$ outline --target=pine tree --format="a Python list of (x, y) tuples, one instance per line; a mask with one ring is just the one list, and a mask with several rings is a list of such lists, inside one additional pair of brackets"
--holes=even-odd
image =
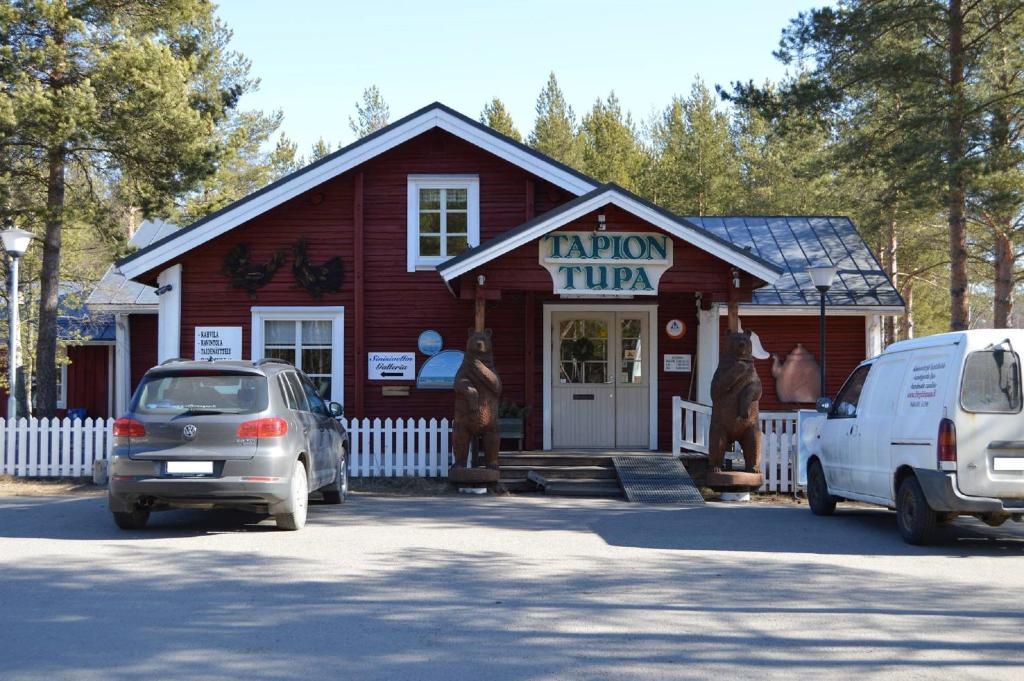
[(377, 85), (371, 85), (362, 92), (362, 102), (355, 102), (356, 116), (348, 118), (350, 129), (357, 138), (362, 138), (388, 125), (390, 118), (390, 108), (383, 98)]
[[(115, 4), (81, 0), (40, 0), (0, 6), (0, 65), (4, 87), (0, 89), (0, 173), (18, 184), (11, 192), (23, 202), (11, 208), (22, 226), (42, 232), (36, 371), (38, 413), (52, 416), (56, 407), (57, 323), (62, 248), (66, 225), (88, 213), (96, 230), (113, 221), (113, 213), (123, 205), (141, 207), (145, 213), (168, 209), (173, 199), (213, 171), (219, 150), (208, 143), (216, 127), (236, 105), (239, 96), (252, 86), (246, 60), (226, 48), (230, 34), (215, 18), (212, 5), (204, 0), (124, 0)], [(122, 202), (115, 207), (108, 187), (116, 186)]]
[(484, 107), (480, 116), (480, 122), (500, 133), (517, 141), (522, 141), (521, 135), (515, 126), (510, 114), (502, 101), (497, 97), (493, 97)]
[(315, 162), (329, 155), (333, 150), (331, 144), (320, 137), (312, 146), (310, 151), (311, 155), (310, 162)]
[(735, 213), (738, 205), (740, 182), (740, 165), (728, 114), (720, 110), (710, 90), (698, 79), (693, 84), (690, 95), (686, 99), (676, 96), (651, 127), (654, 160), (651, 174), (657, 188), (647, 193), (660, 205), (681, 214)]
[(576, 120), (572, 107), (568, 105), (558, 84), (555, 74), (551, 71), (547, 82), (539, 95), (535, 106), (536, 116), (533, 129), (528, 138), (529, 146), (571, 167), (579, 169), (581, 162), (580, 150), (576, 135)]
[(597, 99), (591, 110), (584, 116), (580, 126), (579, 140), (582, 171), (603, 182), (613, 182), (629, 190), (639, 190), (646, 167), (646, 158), (638, 139), (636, 128), (629, 113), (624, 113), (616, 95), (612, 91), (605, 100)]

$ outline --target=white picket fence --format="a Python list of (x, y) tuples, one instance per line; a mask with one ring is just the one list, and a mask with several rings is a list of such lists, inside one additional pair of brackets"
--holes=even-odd
[(396, 477), (407, 476), (430, 477), (443, 477), (447, 475), (451, 452), (450, 436), (451, 426), (448, 419), (395, 419), (348, 419), (347, 426), (350, 438), (350, 475), (354, 477)]
[[(796, 468), (797, 444), (797, 412), (760, 412), (760, 426), (762, 434), (762, 471), (765, 481), (760, 491), (781, 492), (794, 492), (794, 472)], [(688, 451), (708, 454), (708, 433), (710, 425), (711, 406), (688, 401), (676, 396), (673, 401), (672, 453), (679, 454)]]
[(0, 474), (23, 477), (76, 477), (92, 475), (94, 461), (109, 458), (112, 447), (112, 429), (113, 419), (97, 419), (71, 420), (67, 418), (38, 419), (21, 417), (12, 423), (0, 418)]
[[(109, 458), (112, 447), (112, 419), (71, 420), (66, 418), (40, 419), (22, 417), (12, 425), (0, 418), (0, 474), (22, 477), (76, 477), (92, 475), (94, 461)], [(351, 437), (350, 475), (357, 477), (396, 477), (403, 476), (442, 477), (447, 475), (450, 457), (450, 439), (451, 427), (448, 419), (379, 419), (350, 419), (345, 423)]]

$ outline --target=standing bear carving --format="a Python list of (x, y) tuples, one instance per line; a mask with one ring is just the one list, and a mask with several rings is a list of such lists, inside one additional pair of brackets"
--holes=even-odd
[(712, 410), (709, 437), (709, 468), (713, 471), (720, 471), (723, 464), (725, 451), (735, 442), (739, 442), (743, 452), (745, 468), (748, 472), (760, 472), (761, 436), (759, 424), (759, 400), (762, 394), (762, 385), (754, 366), (750, 332), (732, 332), (727, 335), (722, 357), (712, 379), (711, 388)]
[(498, 408), (502, 385), (494, 366), (491, 329), (480, 331), (470, 330), (465, 355), (454, 379), (455, 401), (455, 411), (453, 429), (453, 444), (456, 468), (463, 468), (467, 466), (471, 444), (477, 437), (482, 445), (477, 451), (484, 451), (484, 458), (487, 468), (498, 469), (500, 438), (498, 416)]

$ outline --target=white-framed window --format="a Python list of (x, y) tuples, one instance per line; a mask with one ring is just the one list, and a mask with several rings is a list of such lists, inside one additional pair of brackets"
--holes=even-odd
[(467, 249), (480, 244), (479, 209), (479, 178), (475, 175), (409, 175), (408, 180), (408, 225), (407, 264), (410, 272), (420, 269), (430, 269)]
[(67, 409), (67, 383), (68, 365), (65, 361), (58, 366), (57, 375), (57, 381), (56, 392), (57, 398), (56, 409)]
[(344, 307), (270, 307), (252, 307), (252, 347), (251, 352), (253, 359), (274, 358), (290, 362), (309, 376), (321, 397), (326, 401), (342, 402), (344, 394), (343, 378), (344, 340)]

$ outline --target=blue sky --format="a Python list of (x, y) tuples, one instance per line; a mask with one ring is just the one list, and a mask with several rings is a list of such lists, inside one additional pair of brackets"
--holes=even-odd
[(364, 87), (377, 83), (390, 106), (393, 120), (437, 99), (474, 118), (494, 94), (502, 98), (524, 136), (532, 126), (535, 100), (550, 71), (554, 71), (577, 117), (612, 89), (637, 120), (666, 105), (672, 94), (688, 92), (693, 78), (699, 75), (711, 86), (737, 80), (779, 78), (784, 68), (770, 55), (778, 43), (781, 29), (800, 11), (818, 4), (807, 0), (649, 0), (643, 1), (563, 0), (409, 2), (405, 0), (353, 1), (345, 0), (221, 0), (219, 14), (234, 31), (233, 47), (252, 59), (252, 73), (263, 81), (259, 91), (242, 99), (244, 108), (283, 109), (285, 116), (284, 131), (299, 144), (302, 154), (321, 136), (334, 143), (353, 141), (347, 122)]

